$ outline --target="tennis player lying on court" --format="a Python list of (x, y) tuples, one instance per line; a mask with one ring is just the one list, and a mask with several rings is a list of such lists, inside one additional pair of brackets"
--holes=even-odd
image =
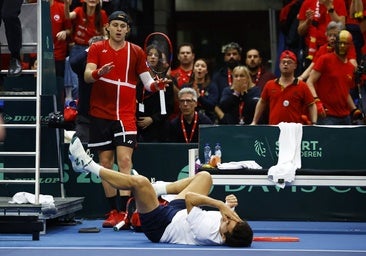
[[(94, 162), (92, 158), (86, 153), (78, 137), (74, 136), (71, 141), (69, 148), (69, 155), (74, 171), (79, 172), (90, 172), (97, 175), (117, 189), (123, 189), (130, 190), (135, 198), (137, 212), (140, 216), (141, 226), (142, 230), (149, 240), (155, 242), (200, 245), (226, 245), (236, 247), (250, 247), (253, 237), (253, 231), (246, 221), (242, 220), (232, 208), (238, 204), (235, 196), (231, 195), (226, 198), (227, 202), (214, 199), (208, 196), (212, 183), (211, 175), (207, 172), (199, 172), (195, 176), (186, 178), (172, 183), (164, 182), (158, 182), (153, 184), (145, 177), (141, 175), (127, 175), (122, 173), (107, 169)], [(160, 205), (157, 196), (165, 194), (177, 194), (176, 199), (172, 200), (167, 206)], [(205, 211), (198, 206), (209, 206), (219, 209), (217, 210)]]

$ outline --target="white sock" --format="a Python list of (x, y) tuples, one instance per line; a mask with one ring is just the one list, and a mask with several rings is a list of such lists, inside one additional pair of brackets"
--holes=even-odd
[(100, 171), (102, 167), (102, 166), (98, 164), (92, 160), (86, 167), (85, 165), (85, 169), (90, 172), (96, 174), (98, 177), (99, 175)]
[(167, 193), (166, 188), (166, 184), (167, 186), (168, 182), (158, 181), (152, 184), (152, 185), (158, 197), (162, 195), (166, 195)]

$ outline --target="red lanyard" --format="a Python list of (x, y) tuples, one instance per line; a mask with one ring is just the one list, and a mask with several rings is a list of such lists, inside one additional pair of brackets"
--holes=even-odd
[(185, 128), (183, 114), (181, 114), (181, 119), (180, 117), (181, 125), (183, 133), (186, 143), (190, 143), (193, 137), (196, 127), (198, 119), (198, 114), (195, 110), (194, 117), (194, 121), (190, 135), (189, 141), (188, 138), (187, 133)]
[(228, 85), (231, 86), (232, 84), (232, 78), (230, 69), (228, 69), (227, 73)]
[(261, 74), (261, 69), (260, 67), (257, 73), (256, 78), (254, 84), (255, 82), (256, 86), (260, 78)]
[(242, 114), (244, 107), (244, 103), (242, 100), (239, 104), (239, 124), (244, 124), (243, 113)]

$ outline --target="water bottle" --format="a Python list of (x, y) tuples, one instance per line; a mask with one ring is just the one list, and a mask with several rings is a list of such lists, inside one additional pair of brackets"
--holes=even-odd
[(196, 174), (201, 166), (201, 162), (198, 156), (197, 155), (195, 162), (195, 172)]
[(204, 161), (205, 164), (209, 164), (211, 156), (211, 148), (209, 144), (207, 143), (206, 142), (204, 149), (204, 159), (205, 163)]
[(221, 164), (222, 152), (220, 143), (216, 143), (215, 148), (215, 157), (216, 155), (218, 159), (218, 163), (219, 161)]

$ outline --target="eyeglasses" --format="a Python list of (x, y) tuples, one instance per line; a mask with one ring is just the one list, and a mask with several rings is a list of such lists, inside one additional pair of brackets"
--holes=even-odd
[(180, 99), (179, 102), (181, 104), (190, 104), (196, 101), (192, 99)]
[(290, 60), (282, 60), (281, 59), (280, 64), (285, 65), (285, 64), (290, 65), (296, 63), (294, 61)]

